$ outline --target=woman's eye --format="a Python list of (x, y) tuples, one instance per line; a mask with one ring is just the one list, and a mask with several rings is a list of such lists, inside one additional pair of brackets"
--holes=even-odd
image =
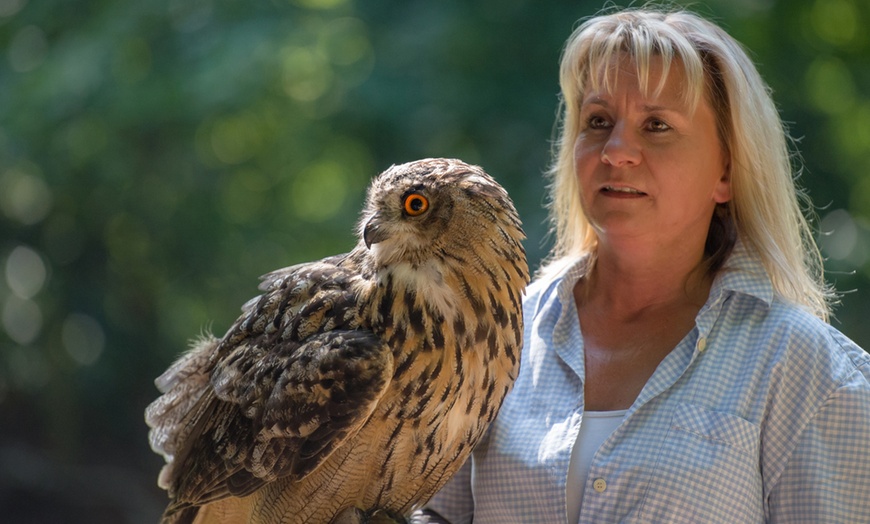
[(600, 116), (592, 116), (587, 119), (587, 126), (592, 129), (604, 129), (609, 127), (609, 122), (604, 118)]
[(649, 130), (655, 132), (662, 132), (670, 130), (672, 128), (668, 124), (660, 120), (654, 119), (649, 121), (648, 126)]

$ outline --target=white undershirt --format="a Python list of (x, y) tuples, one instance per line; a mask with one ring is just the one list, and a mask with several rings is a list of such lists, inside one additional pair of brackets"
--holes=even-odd
[(573, 524), (578, 522), (587, 478), (594, 455), (603, 443), (622, 422), (628, 410), (599, 412), (585, 410), (577, 438), (573, 447), (569, 465), (566, 490), (568, 523)]

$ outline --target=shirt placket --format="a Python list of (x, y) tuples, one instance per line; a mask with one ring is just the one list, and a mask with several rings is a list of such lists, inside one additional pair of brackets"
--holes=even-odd
[[(696, 361), (710, 346), (709, 335), (721, 309), (721, 299), (716, 292), (698, 314), (695, 327), (659, 365), (629, 410), (624, 421), (605, 441), (593, 459), (587, 478), (579, 520), (579, 524), (589, 524), (605, 522), (624, 522), (625, 514), (631, 512), (630, 508), (639, 508), (645, 490), (632, 485), (632, 492), (639, 495), (635, 498), (627, 497), (620, 488), (620, 472), (624, 464), (619, 458), (616, 443), (630, 430), (637, 419), (636, 415), (651, 401), (674, 386)], [(656, 454), (654, 441), (641, 451), (653, 458)]]

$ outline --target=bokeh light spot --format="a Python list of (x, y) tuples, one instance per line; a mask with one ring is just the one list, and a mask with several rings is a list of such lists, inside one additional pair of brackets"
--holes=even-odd
[(833, 115), (842, 113), (849, 110), (853, 107), (856, 98), (854, 81), (849, 70), (842, 61), (834, 57), (819, 57), (812, 62), (806, 74), (804, 85), (810, 102), (820, 111)]
[(344, 5), (348, 3), (348, 0), (290, 0), (291, 3), (300, 7), (311, 9), (333, 9)]
[(40, 255), (32, 249), (26, 246), (17, 246), (10, 254), (6, 260), (5, 271), (6, 280), (10, 290), (21, 299), (29, 299), (38, 294), (45, 284), (47, 275), (47, 269)]
[(320, 222), (335, 216), (341, 209), (345, 202), (348, 190), (348, 177), (340, 163), (328, 160), (324, 160), (313, 164), (297, 175), (292, 184), (290, 196), (290, 202), (295, 214), (299, 218), (309, 222)]
[(343, 66), (355, 63), (365, 58), (372, 53), (372, 50), (364, 22), (356, 18), (345, 17), (330, 21), (319, 34), (319, 44), (332, 63)]
[(326, 24), (319, 33), (317, 45), (319, 49), (335, 67), (335, 79), (342, 87), (347, 88), (358, 86), (370, 77), (374, 67), (375, 59), (366, 24), (357, 18), (346, 17), (333, 20)]
[(304, 47), (288, 47), (283, 52), (283, 86), (286, 94), (297, 101), (310, 102), (322, 97), (332, 85), (334, 75), (323, 54)]
[(816, 0), (812, 8), (810, 17), (814, 29), (818, 36), (827, 42), (836, 45), (846, 45), (853, 41), (857, 34), (859, 17), (855, 4), (850, 0)]
[(72, 359), (82, 365), (90, 365), (95, 363), (103, 352), (105, 344), (105, 335), (102, 327), (96, 320), (86, 314), (74, 313), (68, 316), (62, 327), (62, 339), (64, 347)]
[(837, 260), (843, 260), (850, 256), (856, 246), (858, 239), (858, 228), (848, 211), (841, 209), (837, 209), (827, 214), (820, 222), (820, 229), (822, 233), (820, 240), (820, 245), (823, 251), (831, 258)]
[[(852, 156), (857, 161), (870, 157), (870, 99), (859, 104), (852, 110), (842, 115), (834, 121), (837, 143), (844, 152)], [(852, 162), (853, 167), (858, 179), (866, 178), (867, 172), (865, 166)]]
[(215, 122), (211, 131), (211, 143), (215, 156), (223, 163), (233, 165), (241, 163), (253, 157), (263, 144), (264, 140), (260, 122), (256, 114), (252, 112), (245, 112), (238, 115), (223, 118)]
[(37, 167), (29, 163), (22, 163), (3, 172), (0, 176), (0, 208), (5, 215), (26, 225), (33, 225), (44, 219), (51, 209), (52, 203), (52, 195), (49, 188), (42, 178)]
[(28, 0), (0, 0), (0, 17), (10, 17), (14, 15), (20, 11), (26, 4)]
[(40, 307), (33, 301), (9, 295), (4, 303), (2, 313), (2, 324), (9, 338), (23, 346), (31, 343), (39, 336), (43, 323), (43, 316)]

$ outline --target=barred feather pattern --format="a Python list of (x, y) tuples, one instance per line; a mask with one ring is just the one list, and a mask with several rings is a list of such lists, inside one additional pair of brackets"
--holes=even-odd
[[(428, 500), (459, 468), (493, 420), (518, 373), (522, 338), (521, 297), (529, 278), (520, 220), (506, 191), (481, 169), (454, 159), (427, 159), (391, 167), (372, 181), (359, 225), (360, 241), (351, 252), (278, 270), (263, 277), (260, 294), (243, 306), (242, 314), (222, 338), (204, 336), (155, 382), (163, 394), (146, 409), (151, 447), (167, 459), (158, 481), (171, 497), (163, 518), (164, 524), (245, 522), (269, 524), (398, 522)], [(408, 207), (409, 198), (423, 198)]]

